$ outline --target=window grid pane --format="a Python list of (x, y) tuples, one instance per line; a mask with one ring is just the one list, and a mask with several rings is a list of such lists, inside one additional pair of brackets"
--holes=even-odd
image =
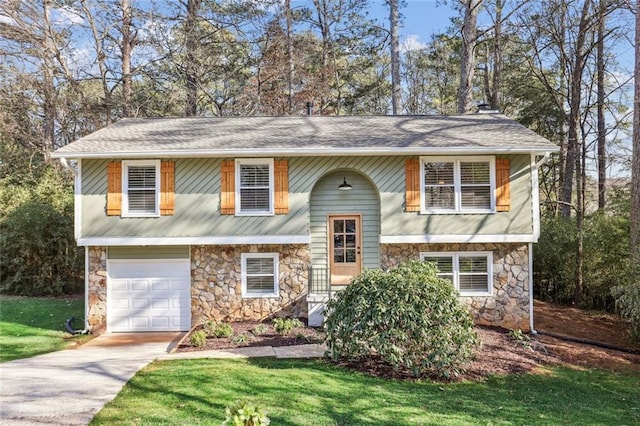
[(245, 212), (258, 211), (262, 212), (270, 210), (270, 169), (268, 164), (240, 164), (240, 210)]
[(269, 294), (274, 292), (275, 279), (274, 274), (275, 266), (273, 258), (247, 258), (245, 266), (246, 282), (246, 286), (247, 292)]
[(461, 188), (461, 208), (491, 208), (491, 190), (490, 185), (482, 186), (467, 186), (463, 185)]
[(490, 166), (489, 162), (460, 162), (461, 184), (490, 184)]
[(133, 213), (156, 213), (156, 167), (152, 166), (128, 166), (127, 171), (127, 186), (128, 212)]
[(488, 259), (483, 256), (459, 256), (459, 287), (460, 291), (471, 292), (484, 292), (488, 291), (489, 280), (488, 273)]
[(476, 256), (472, 257), (464, 256), (460, 256), (459, 261), (459, 268), (461, 273), (487, 273), (487, 258), (482, 256)]
[(471, 292), (484, 292), (488, 291), (488, 279), (487, 274), (463, 274), (461, 273), (459, 277), (459, 287), (460, 291)]
[(439, 186), (441, 187), (425, 187), (425, 207), (428, 209), (455, 209), (455, 190), (453, 186), (449, 187)]
[(129, 190), (128, 195), (128, 211), (132, 213), (155, 213), (155, 205), (156, 197), (155, 190)]
[(451, 281), (458, 290), (463, 293), (477, 293), (482, 294), (491, 292), (491, 277), (489, 273), (489, 257), (485, 255), (471, 255), (463, 253), (459, 254), (455, 253), (450, 255), (424, 255), (421, 260), (436, 264), (439, 270), (438, 276)]
[(428, 209), (455, 209), (455, 204), (454, 167), (454, 162), (430, 162), (424, 164), (425, 208)]
[(424, 191), (423, 196), (423, 209), (428, 210), (458, 211), (475, 210), (491, 210), (493, 203), (492, 178), (492, 161), (483, 159), (474, 160), (429, 161), (425, 159), (422, 165)]
[(453, 257), (425, 257), (423, 260), (428, 262), (435, 263), (439, 271), (437, 275), (438, 277), (449, 280), (452, 284), (454, 283), (453, 264)]

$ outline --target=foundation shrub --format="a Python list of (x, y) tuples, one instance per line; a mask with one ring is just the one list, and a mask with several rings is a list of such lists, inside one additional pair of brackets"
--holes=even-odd
[(213, 321), (209, 321), (204, 324), (203, 329), (209, 337), (222, 338), (227, 338), (233, 336), (233, 329), (231, 325), (227, 323), (220, 323)]
[(195, 347), (200, 348), (204, 347), (206, 343), (207, 335), (203, 330), (197, 330), (192, 333), (190, 337), (190, 341), (191, 345)]
[(464, 371), (466, 363), (471, 360), (474, 348), (478, 345), (472, 317), (466, 307), (458, 301), (456, 292), (449, 281), (437, 277), (437, 269), (434, 264), (411, 260), (387, 272), (376, 269), (366, 270), (352, 280), (348, 287), (327, 304), (327, 316), (325, 322), (328, 353), (334, 360), (345, 359), (351, 361), (366, 360), (387, 363), (397, 369), (408, 369), (417, 377), (428, 376), (447, 379), (454, 377)]
[(303, 323), (299, 320), (295, 318), (275, 318), (273, 321), (275, 331), (281, 335), (289, 335), (293, 329), (303, 326)]

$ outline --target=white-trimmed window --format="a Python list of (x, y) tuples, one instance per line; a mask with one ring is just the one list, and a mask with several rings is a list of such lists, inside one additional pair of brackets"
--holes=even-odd
[(492, 294), (493, 284), (493, 257), (492, 252), (429, 252), (427, 253), (420, 253), (421, 260), (435, 263), (439, 270), (438, 276), (450, 280), (462, 296), (488, 296)]
[(241, 264), (242, 293), (243, 297), (275, 297), (279, 296), (278, 272), (278, 265), (279, 257), (278, 253), (243, 253), (241, 256)]
[(122, 162), (123, 184), (123, 206), (122, 215), (131, 217), (146, 216), (159, 216), (160, 174), (160, 160), (130, 160)]
[(486, 213), (495, 211), (495, 158), (489, 156), (467, 157), (421, 157), (421, 213)]
[(236, 159), (236, 200), (236, 215), (274, 215), (274, 163), (273, 159)]

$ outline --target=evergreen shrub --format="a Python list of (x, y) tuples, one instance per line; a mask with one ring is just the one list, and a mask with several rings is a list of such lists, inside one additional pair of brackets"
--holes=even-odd
[(411, 260), (387, 272), (378, 269), (366, 270), (352, 280), (348, 287), (327, 304), (327, 316), (325, 322), (328, 353), (334, 360), (343, 359), (354, 361), (365, 360), (378, 360), (399, 369), (409, 369), (415, 377), (428, 376), (439, 378), (451, 378), (464, 371), (465, 365), (472, 357), (474, 348), (479, 344), (472, 317), (467, 308), (458, 301), (457, 294), (450, 281), (437, 277), (437, 268), (431, 263)]

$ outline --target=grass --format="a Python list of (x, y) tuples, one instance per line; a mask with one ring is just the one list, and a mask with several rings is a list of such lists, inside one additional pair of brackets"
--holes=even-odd
[(115, 424), (139, 425), (144, 424), (206, 424), (219, 425), (224, 419), (225, 407), (240, 399), (264, 406), (274, 425), (437, 425), (576, 424), (640, 424), (640, 377), (594, 370), (575, 370), (564, 368), (550, 368), (543, 373), (492, 377), (483, 382), (470, 382), (447, 384), (426, 382), (405, 382), (375, 378), (334, 366), (320, 360), (278, 360), (267, 358), (245, 360), (183, 360), (154, 362), (137, 374), (123, 389), (92, 421), (92, 425)]
[(4, 362), (59, 350), (63, 349), (79, 340), (85, 339), (86, 336), (71, 337), (65, 330), (64, 323), (71, 316), (78, 318), (74, 323), (75, 327), (79, 328), (83, 327), (84, 310), (84, 300), (76, 297), (68, 298), (39, 298), (8, 296), (1, 295), (0, 300), (0, 362)]

